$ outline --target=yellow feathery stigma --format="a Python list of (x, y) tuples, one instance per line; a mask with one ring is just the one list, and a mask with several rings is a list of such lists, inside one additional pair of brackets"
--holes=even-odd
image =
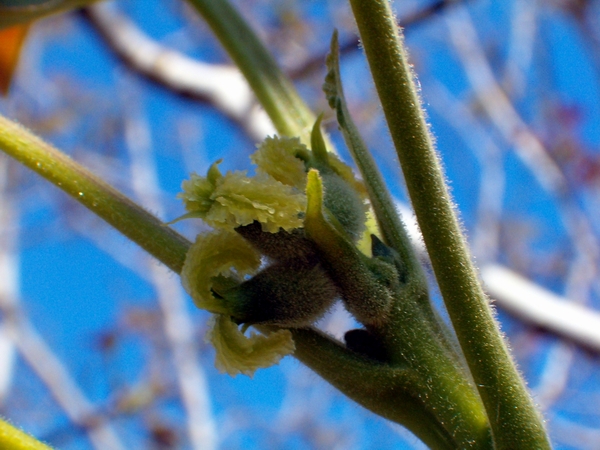
[(198, 307), (216, 313), (229, 314), (222, 302), (211, 293), (213, 278), (220, 276), (237, 278), (241, 283), (245, 275), (253, 275), (259, 268), (261, 261), (260, 254), (244, 239), (234, 232), (219, 230), (214, 232), (198, 235), (195, 242), (187, 253), (181, 274), (182, 283), (185, 289), (191, 296)]
[(291, 332), (287, 330), (279, 330), (268, 335), (261, 335), (253, 333), (248, 337), (241, 332), (238, 326), (226, 315), (215, 315), (207, 335), (207, 341), (213, 345), (216, 351), (215, 365), (217, 369), (232, 376), (242, 373), (251, 377), (257, 369), (269, 367), (278, 363), (285, 356), (294, 352), (295, 348)]
[(260, 174), (252, 178), (246, 176), (245, 172), (235, 172), (226, 174), (213, 194), (214, 203), (204, 219), (208, 224), (216, 228), (234, 228), (257, 221), (261, 223), (264, 232), (278, 232), (280, 227), (288, 231), (302, 226), (303, 222), (299, 214), (305, 210), (306, 198), (303, 193), (290, 186), (285, 185), (265, 174)]
[(301, 143), (298, 138), (292, 138), (275, 136), (273, 137), (268, 137), (259, 145), (257, 150), (250, 158), (258, 167), (258, 172), (266, 173), (278, 181), (286, 185), (293, 186), (300, 190), (304, 190), (306, 183), (306, 171), (304, 163), (297, 155), (308, 157), (309, 151), (305, 145)]
[(189, 212), (178, 220), (195, 217), (200, 218), (214, 228), (218, 228), (232, 230), (237, 227), (250, 224), (256, 221), (260, 222), (264, 231), (276, 233), (282, 228), (288, 231), (302, 226), (302, 220), (300, 214), (305, 210), (306, 198), (303, 192), (291, 186), (283, 184), (265, 173), (260, 173), (254, 177), (248, 177), (244, 171), (229, 172), (223, 176), (217, 168), (218, 162), (211, 166), (207, 177), (201, 177), (195, 174), (182, 184), (184, 191), (178, 196), (184, 200), (186, 208)]

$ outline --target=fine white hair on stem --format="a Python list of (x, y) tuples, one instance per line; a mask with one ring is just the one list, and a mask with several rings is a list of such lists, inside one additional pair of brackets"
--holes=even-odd
[[(198, 359), (198, 348), (196, 344), (193, 324), (187, 309), (187, 302), (177, 278), (173, 277), (167, 268), (159, 265), (148, 255), (145, 259), (145, 264), (156, 293), (158, 302), (162, 312), (164, 330), (173, 354), (173, 360), (181, 396), (186, 412), (187, 430), (193, 449), (213, 450), (217, 447), (216, 425), (213, 418), (207, 379)], [(156, 165), (152, 152), (152, 140), (149, 127), (140, 109), (133, 106), (139, 103), (132, 100), (131, 90), (126, 88), (128, 84), (124, 83), (121, 90), (124, 118), (126, 147), (130, 156), (131, 168), (131, 182), (136, 196), (142, 204), (159, 215), (164, 216), (163, 207), (160, 201), (160, 190)]]
[[(480, 267), (480, 274), (488, 293), (495, 300), (495, 304), (524, 321), (531, 324), (545, 329), (585, 347), (600, 352), (600, 314), (588, 307), (558, 295), (542, 287), (510, 269), (499, 264), (488, 263)], [(402, 216), (414, 246), (421, 258), (427, 259), (417, 224), (413, 214), (407, 206), (398, 201), (397, 206)]]
[(503, 207), (505, 186), (505, 176), (502, 151), (494, 141), (484, 127), (465, 104), (454, 96), (444, 85), (439, 82), (433, 80), (427, 83), (427, 98), (431, 107), (445, 120), (449, 123), (462, 139), (466, 146), (476, 158), (480, 167), (480, 184), (477, 212), (477, 219), (472, 241), (472, 252), (480, 262), (492, 261), (496, 259), (500, 243), (500, 221)]

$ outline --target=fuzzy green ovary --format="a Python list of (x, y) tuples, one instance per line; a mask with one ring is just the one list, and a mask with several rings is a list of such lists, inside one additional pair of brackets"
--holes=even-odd
[(339, 222), (354, 242), (358, 241), (362, 236), (365, 229), (366, 215), (367, 207), (350, 184), (335, 173), (325, 170), (320, 172), (323, 179), (324, 191), (324, 205), (329, 211)]
[(281, 230), (276, 233), (263, 232), (259, 222), (255, 222), (245, 226), (238, 227), (235, 231), (254, 246), (253, 247), (263, 255), (276, 262), (287, 260), (301, 260), (306, 261), (315, 260), (318, 258), (316, 249), (313, 242), (306, 238), (303, 228), (289, 231)]
[(265, 269), (249, 280), (232, 289), (223, 292), (219, 292), (232, 316), (242, 323), (251, 324), (271, 324), (286, 327), (301, 327), (310, 325), (324, 315), (336, 299), (337, 291), (324, 269), (317, 261), (287, 260), (273, 265)]
[(322, 258), (322, 263), (330, 277), (334, 281), (349, 312), (360, 322), (368, 326), (378, 326), (388, 321), (393, 294), (398, 289), (399, 283), (398, 274), (393, 265), (377, 258), (369, 258), (359, 252), (353, 244), (338, 228), (335, 223), (335, 218), (326, 217), (327, 212), (324, 208), (324, 197), (323, 180), (315, 169), (309, 172), (307, 188), (308, 204), (305, 222), (305, 230), (307, 234), (316, 245)]

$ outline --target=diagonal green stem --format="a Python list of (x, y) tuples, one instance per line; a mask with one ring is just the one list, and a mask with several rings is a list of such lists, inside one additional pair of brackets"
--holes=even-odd
[(51, 450), (51, 447), (39, 441), (0, 418), (0, 448), (15, 450)]
[[(191, 243), (64, 154), (46, 143), (18, 124), (0, 116), (0, 149), (39, 174), (66, 192), (173, 270), (179, 274)], [(312, 329), (294, 329), (293, 331), (297, 346), (296, 357), (352, 398), (380, 415), (402, 423), (413, 423), (413, 429), (429, 430), (425, 434), (431, 436), (431, 443), (440, 448), (449, 448), (442, 443), (447, 441), (442, 435), (436, 437), (441, 431), (432, 432), (429, 428), (433, 422), (430, 418), (422, 416), (423, 412), (413, 412), (404, 405), (416, 400), (403, 392), (414, 380), (412, 375), (405, 379), (404, 372), (383, 367), (381, 371), (373, 361), (358, 356), (330, 338)]]
[(316, 118), (297, 93), (291, 81), (284, 75), (271, 55), (248, 24), (227, 0), (187, 0), (201, 14), (235, 63), (244, 75), (261, 104), (273, 122), (278, 132), (284, 135), (292, 137), (299, 137), (307, 146), (310, 142), (310, 131)]
[(83, 167), (18, 124), (0, 115), (0, 149), (39, 174), (66, 192), (166, 265), (175, 272), (179, 273), (190, 245), (189, 241)]
[(495, 443), (498, 449), (532, 448), (541, 449), (550, 447), (541, 419), (503, 341), (467, 249), (444, 179), (443, 172), (428, 129), (402, 40), (388, 0), (350, 0), (362, 42), (395, 146), (401, 163), (407, 186), (441, 292), (458, 338), (487, 411), (493, 431)]

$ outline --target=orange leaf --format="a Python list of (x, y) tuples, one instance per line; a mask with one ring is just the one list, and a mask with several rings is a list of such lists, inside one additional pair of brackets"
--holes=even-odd
[(21, 24), (0, 30), (0, 94), (7, 95), (11, 79), (17, 64), (21, 48), (30, 24)]

